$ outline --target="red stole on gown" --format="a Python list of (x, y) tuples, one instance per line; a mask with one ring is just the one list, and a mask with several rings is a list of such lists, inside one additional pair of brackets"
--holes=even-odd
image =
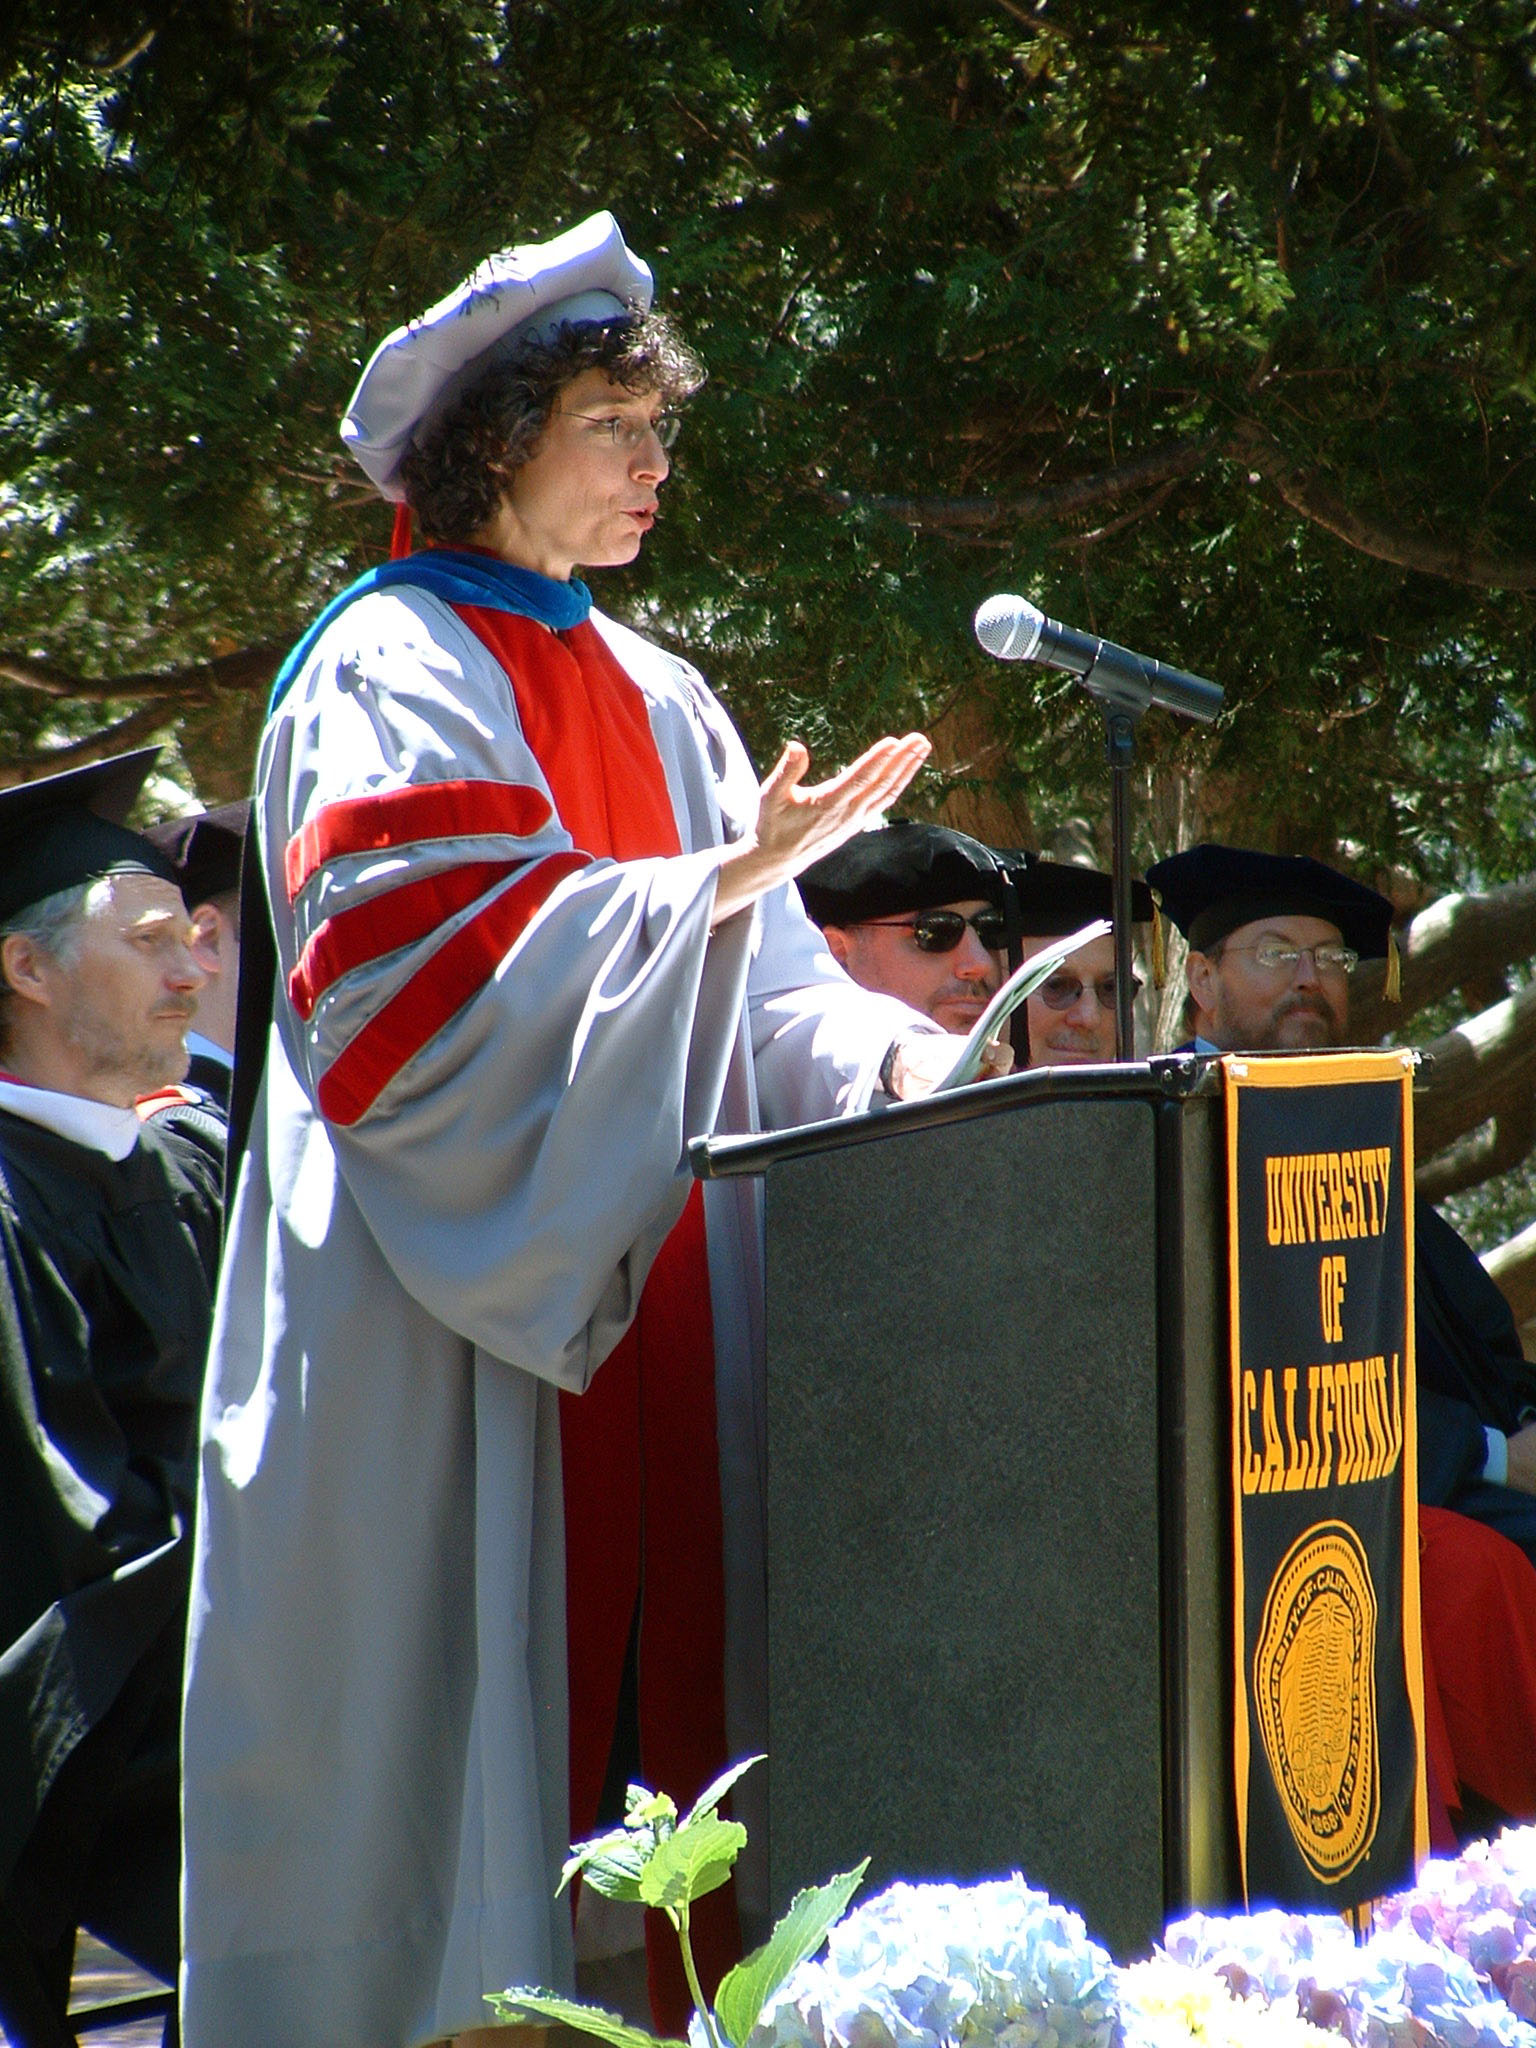
[[(593, 1832), (612, 1743), (628, 1642), (638, 1602), (638, 1718), (642, 1775), (685, 1809), (725, 1763), (723, 1535), (716, 1426), (714, 1350), (701, 1188), (694, 1184), (683, 1213), (653, 1264), (634, 1323), (581, 1396), (561, 1395), (570, 1717), (570, 1824), (573, 1841)], [(559, 816), (582, 854), (621, 860), (680, 854), (676, 820), (643, 697), (589, 621), (558, 635), (528, 617), (473, 607), (454, 608), (507, 670), (525, 739), (546, 776)], [(684, 2034), (692, 2007), (672, 1931), (659, 1913), (646, 1914), (652, 2015), (663, 2034)], [(733, 1895), (728, 1888), (705, 1899), (692, 1915), (690, 1935), (706, 1996), (741, 1951)]]

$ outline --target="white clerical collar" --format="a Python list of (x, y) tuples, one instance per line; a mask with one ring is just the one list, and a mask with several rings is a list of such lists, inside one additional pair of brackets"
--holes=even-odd
[(138, 1141), (141, 1126), (136, 1110), (0, 1078), (0, 1108), (118, 1161), (124, 1160)]
[(233, 1054), (196, 1031), (189, 1029), (184, 1036), (189, 1055), (203, 1057), (216, 1062), (231, 1072), (233, 1068)]

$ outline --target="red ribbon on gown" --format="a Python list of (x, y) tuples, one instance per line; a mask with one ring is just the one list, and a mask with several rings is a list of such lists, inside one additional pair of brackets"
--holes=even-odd
[[(715, 1361), (701, 1188), (696, 1184), (651, 1270), (634, 1323), (581, 1396), (561, 1394), (570, 1721), (570, 1823), (573, 1841), (593, 1832), (612, 1743), (631, 1624), (639, 1601), (638, 1708), (641, 1768), (646, 1782), (686, 1808), (726, 1763), (723, 1540), (715, 1401)], [(525, 738), (546, 777), (558, 814), (582, 853), (619, 860), (678, 855), (683, 850), (643, 697), (589, 621), (560, 635), (523, 616), (470, 607), (455, 608), (508, 672)], [(665, 2034), (685, 2034), (692, 2006), (673, 1933), (662, 1915), (646, 1914), (650, 1993), (655, 2025)], [(706, 1997), (741, 1952), (734, 1896), (729, 1886), (702, 1900), (691, 1916), (690, 1937)]]

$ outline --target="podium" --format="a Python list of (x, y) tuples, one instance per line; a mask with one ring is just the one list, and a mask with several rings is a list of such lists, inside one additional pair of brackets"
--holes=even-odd
[(771, 1907), (870, 1854), (869, 1888), (898, 1877), (967, 1880), (1015, 1869), (1082, 1912), (1091, 1931), (1121, 1957), (1144, 1951), (1169, 1916), (1188, 1906), (1229, 1904), (1237, 1892), (1232, 1834), (1230, 1468), (1226, 1391), (1224, 1122), (1218, 1081), (1198, 1059), (1180, 1055), (1109, 1067), (1040, 1069), (858, 1119), (693, 1147), (698, 1175), (762, 1174), (767, 1226), (768, 1860)]

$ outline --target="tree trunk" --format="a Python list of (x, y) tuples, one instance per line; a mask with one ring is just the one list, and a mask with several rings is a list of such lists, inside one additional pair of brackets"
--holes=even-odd
[(1500, 1111), (1518, 1089), (1528, 1093), (1536, 1083), (1536, 986), (1535, 982), (1511, 997), (1432, 1040), (1424, 1049), (1427, 1066), (1422, 1085), (1414, 1091), (1415, 1151), (1426, 1160)]
[(1512, 1239), (1483, 1256), (1482, 1263), (1505, 1296), (1520, 1328), (1526, 1356), (1536, 1358), (1536, 1221)]
[(1394, 1006), (1382, 998), (1386, 964), (1371, 961), (1360, 968), (1351, 989), (1352, 1034), (1362, 1043), (1371, 1043), (1389, 1031), (1401, 1035), (1407, 1022), (1422, 1009), (1493, 969), (1500, 969), (1536, 954), (1536, 875), (1480, 894), (1456, 894), (1439, 898), (1414, 917), (1402, 942), (1402, 1001)]

